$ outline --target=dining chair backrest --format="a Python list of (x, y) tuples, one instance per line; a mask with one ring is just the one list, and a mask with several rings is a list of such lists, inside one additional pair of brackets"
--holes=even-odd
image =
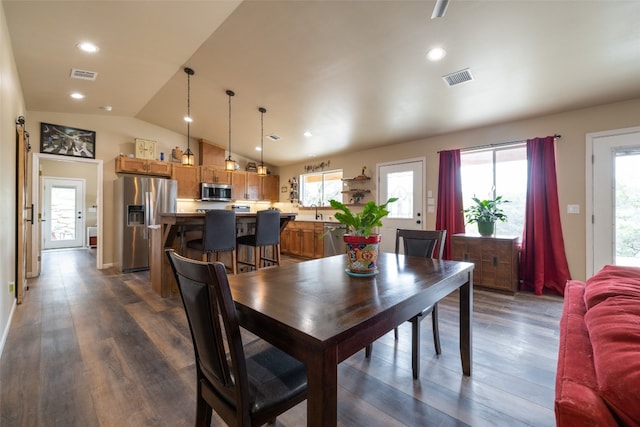
[[(191, 332), (193, 342), (199, 381), (203, 377), (230, 406), (248, 412), (244, 415), (249, 419), (248, 405), (249, 397), (246, 364), (237, 313), (231, 294), (225, 268), (222, 263), (207, 263), (186, 258), (181, 256), (172, 250), (168, 250), (167, 254), (178, 284)], [(225, 340), (228, 347), (229, 364), (225, 347)]]
[(421, 230), (397, 229), (396, 236), (395, 253), (399, 254), (400, 242), (402, 239), (404, 255), (430, 258), (441, 259), (444, 249), (444, 243), (447, 231), (445, 230)]
[(276, 245), (280, 243), (280, 211), (273, 209), (258, 211), (256, 215), (256, 237), (255, 246), (261, 246)]
[(231, 210), (216, 209), (207, 211), (205, 215), (202, 246), (203, 246), (203, 252), (215, 252), (230, 251), (236, 249), (236, 223), (235, 212)]

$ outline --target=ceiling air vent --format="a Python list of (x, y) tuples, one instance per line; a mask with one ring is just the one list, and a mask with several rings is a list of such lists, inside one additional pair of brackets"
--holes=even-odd
[(71, 78), (87, 80), (95, 81), (97, 76), (97, 72), (84, 70), (76, 69), (72, 69), (71, 72)]
[(459, 71), (443, 76), (442, 78), (449, 87), (456, 85), (473, 80), (473, 77), (469, 68)]
[(275, 134), (269, 134), (271, 135), (267, 135), (267, 138), (273, 141), (278, 141), (282, 138), (281, 137)]

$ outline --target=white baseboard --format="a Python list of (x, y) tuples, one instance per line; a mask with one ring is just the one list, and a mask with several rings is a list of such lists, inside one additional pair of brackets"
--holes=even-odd
[(15, 310), (17, 306), (17, 301), (14, 297), (14, 299), (11, 311), (7, 321), (7, 323), (2, 335), (2, 338), (0, 342), (0, 358), (1, 358), (5, 344), (7, 339), (11, 324), (12, 324), (12, 320)]

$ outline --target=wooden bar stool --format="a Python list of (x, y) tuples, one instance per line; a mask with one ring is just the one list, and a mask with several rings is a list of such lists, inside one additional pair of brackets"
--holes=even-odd
[[(265, 267), (275, 265), (280, 266), (280, 212), (276, 210), (257, 211), (256, 220), (255, 234), (237, 237), (237, 245), (246, 245), (254, 248), (253, 260), (237, 261), (238, 264), (248, 265), (256, 270)], [(266, 247), (272, 247), (273, 253), (271, 257), (266, 256)]]
[(210, 210), (205, 213), (205, 218), (202, 239), (191, 240), (187, 242), (187, 248), (200, 251), (202, 261), (211, 262), (210, 255), (215, 252), (217, 262), (218, 261), (220, 252), (231, 252), (231, 266), (226, 266), (233, 274), (237, 274), (236, 245), (236, 223), (235, 212), (227, 210)]

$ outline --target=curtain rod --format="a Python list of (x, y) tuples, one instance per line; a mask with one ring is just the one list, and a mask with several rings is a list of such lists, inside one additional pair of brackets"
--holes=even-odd
[[(511, 141), (498, 143), (494, 143), (476, 146), (472, 147), (468, 147), (460, 149), (461, 152), (477, 150), (487, 148), (493, 148), (497, 147), (522, 143), (526, 142), (526, 140), (518, 140), (514, 141)], [(556, 139), (560, 139), (562, 135), (558, 134), (554, 134), (553, 137)], [(437, 151), (438, 154), (441, 151)]]

